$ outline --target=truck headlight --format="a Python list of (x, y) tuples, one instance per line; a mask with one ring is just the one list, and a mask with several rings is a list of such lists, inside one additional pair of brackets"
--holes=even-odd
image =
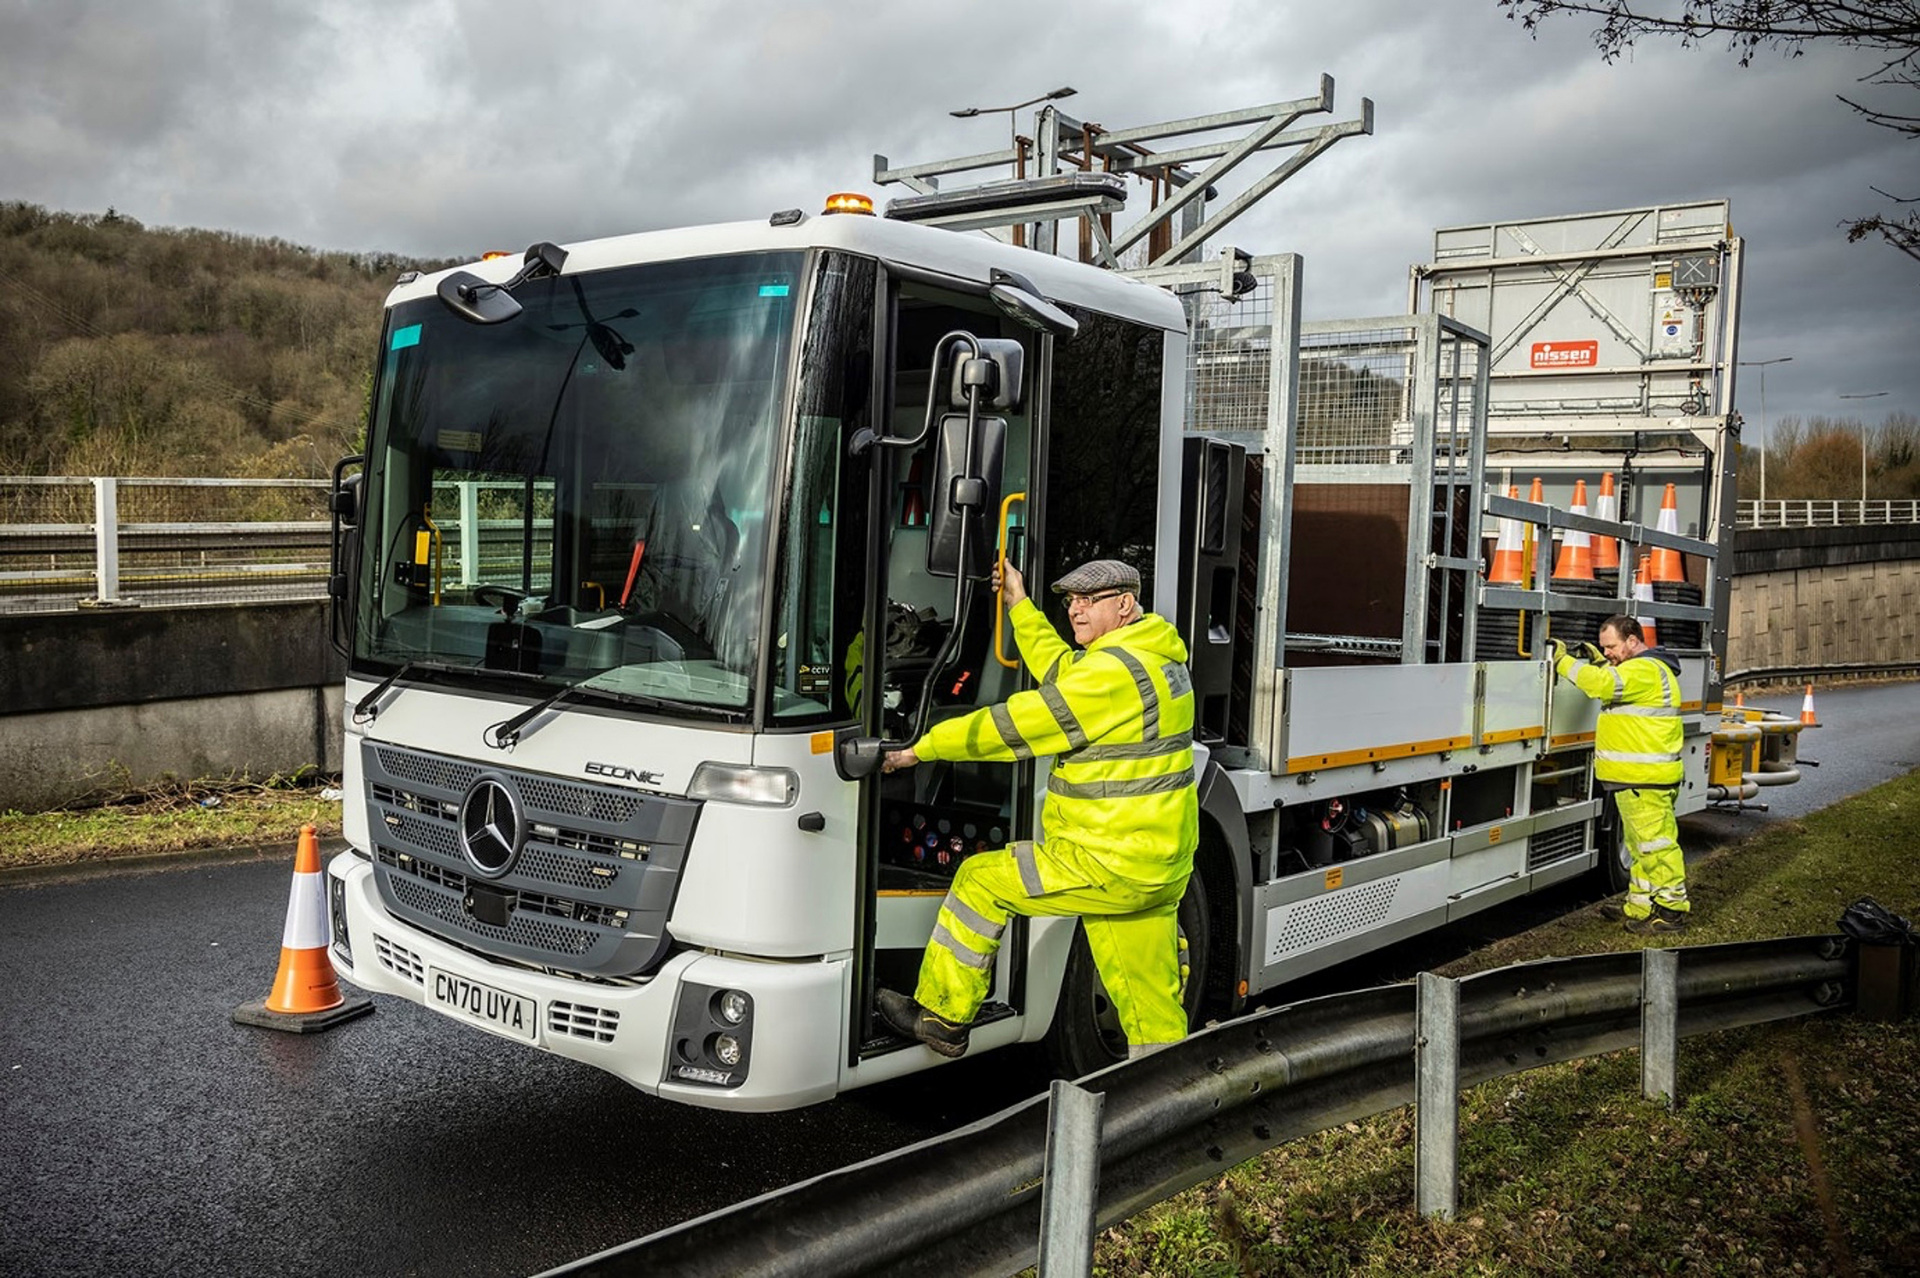
[(743, 1056), (742, 1046), (739, 1040), (731, 1034), (721, 1033), (714, 1036), (710, 1048), (713, 1058), (724, 1067), (731, 1069), (739, 1065)]
[(721, 993), (716, 1001), (716, 1008), (722, 1020), (731, 1025), (739, 1025), (747, 1018), (751, 1009), (751, 1000), (747, 994), (738, 990), (726, 990)]

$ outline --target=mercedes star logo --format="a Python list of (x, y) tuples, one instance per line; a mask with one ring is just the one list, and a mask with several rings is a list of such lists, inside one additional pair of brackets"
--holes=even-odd
[(485, 875), (496, 876), (507, 871), (520, 847), (522, 832), (520, 813), (513, 793), (499, 780), (485, 776), (475, 783), (464, 798), (460, 810), (460, 842), (469, 861)]

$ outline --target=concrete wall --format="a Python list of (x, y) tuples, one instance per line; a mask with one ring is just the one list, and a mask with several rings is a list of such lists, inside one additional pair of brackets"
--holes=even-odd
[(340, 705), (344, 664), (328, 643), (326, 608), (317, 602), (168, 609), (129, 608), (56, 615), (0, 616), (0, 809), (43, 810), (94, 793), (144, 786), (170, 777), (184, 780), (245, 774), (259, 779), (309, 766), (338, 770), (341, 732)]
[(1831, 528), (1746, 530), (1736, 533), (1732, 548), (1734, 581), (1730, 612), (1727, 666), (1729, 671), (1920, 660), (1920, 530), (1911, 526), (1863, 525)]

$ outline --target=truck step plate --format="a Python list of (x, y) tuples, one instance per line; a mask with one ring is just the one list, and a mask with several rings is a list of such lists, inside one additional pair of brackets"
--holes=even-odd
[(518, 1041), (533, 1043), (537, 1040), (537, 1008), (534, 1000), (505, 992), (467, 978), (429, 967), (426, 985), (428, 1000), (431, 1005), (464, 1020)]

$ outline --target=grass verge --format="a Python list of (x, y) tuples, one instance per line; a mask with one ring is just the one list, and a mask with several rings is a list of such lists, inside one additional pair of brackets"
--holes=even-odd
[[(1680, 1104), (1674, 1111), (1641, 1100), (1635, 1051), (1533, 1070), (1462, 1093), (1458, 1218), (1432, 1222), (1413, 1213), (1413, 1113), (1408, 1107), (1278, 1147), (1103, 1234), (1096, 1245), (1095, 1274), (1211, 1277), (1217, 1275), (1920, 1274), (1920, 1089), (1914, 1086), (1920, 1019), (1878, 1025), (1843, 1015), (1699, 1036), (1681, 1043)], [(1685, 945), (1834, 931), (1843, 907), (1866, 894), (1910, 919), (1920, 912), (1920, 861), (1910, 827), (1920, 807), (1920, 772), (1701, 859), (1689, 871), (1695, 921)], [(1584, 910), (1487, 948), (1440, 971), (1453, 977), (1531, 959), (1642, 947), (1617, 926), (1617, 901)]]
[(40, 813), (0, 812), (0, 871), (17, 868), (91, 864), (123, 858), (204, 849), (284, 844), (290, 855), (302, 824), (314, 824), (323, 837), (341, 832), (341, 803), (323, 796), (325, 788), (337, 782), (304, 775), (297, 777), (276, 777), (257, 783), (241, 780), (187, 783), (124, 795), (100, 806)]

